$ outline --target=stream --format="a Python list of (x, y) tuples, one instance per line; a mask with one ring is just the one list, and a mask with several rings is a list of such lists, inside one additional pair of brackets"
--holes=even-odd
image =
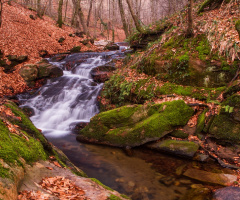
[(122, 149), (96, 145), (83, 144), (76, 141), (76, 135), (72, 130), (75, 125), (82, 122), (89, 122), (92, 117), (99, 112), (97, 102), (97, 97), (102, 88), (103, 84), (94, 82), (90, 74), (91, 70), (95, 68), (109, 63), (114, 59), (124, 58), (124, 53), (121, 51), (109, 51), (111, 52), (95, 53), (92, 52), (71, 54), (59, 62), (54, 62), (52, 58), (48, 61), (64, 70), (64, 76), (50, 80), (33, 94), (23, 94), (18, 96), (22, 106), (27, 106), (33, 108), (35, 114), (30, 118), (36, 127), (40, 129), (48, 139), (52, 143), (64, 152), (72, 162), (86, 173), (90, 177), (96, 178), (106, 185), (120, 192), (130, 196), (134, 200), (175, 200), (179, 199), (190, 189), (193, 182), (185, 177), (176, 175), (176, 171), (188, 165), (200, 165), (199, 163), (155, 152), (142, 148), (137, 148), (133, 150), (133, 156), (128, 156)]

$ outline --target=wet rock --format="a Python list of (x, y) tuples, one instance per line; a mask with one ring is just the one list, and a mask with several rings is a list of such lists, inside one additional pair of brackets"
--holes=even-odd
[(48, 63), (43, 63), (39, 65), (38, 66), (38, 78), (50, 78), (50, 77), (52, 78), (59, 77), (63, 75), (63, 70), (58, 67)]
[(24, 106), (23, 108), (22, 106), (22, 109), (26, 115), (28, 115), (30, 117), (34, 115), (35, 115), (35, 113), (34, 109), (28, 106)]
[(111, 41), (104, 40), (100, 40), (98, 41), (94, 41), (94, 45), (98, 47), (98, 48), (103, 50), (107, 45), (111, 43)]
[(148, 147), (155, 150), (164, 151), (173, 154), (186, 157), (193, 157), (199, 148), (199, 145), (193, 142), (185, 141), (169, 140), (166, 140), (152, 144), (149, 144)]
[(28, 82), (36, 80), (36, 79), (38, 76), (38, 72), (37, 65), (31, 64), (26, 64), (28, 65), (24, 65), (19, 71), (19, 73), (26, 82)]
[(117, 69), (111, 64), (106, 64), (108, 65), (100, 66), (99, 66), (93, 69), (90, 73), (94, 81), (99, 83), (103, 83), (109, 79), (109, 73)]
[(104, 49), (107, 50), (113, 51), (118, 50), (119, 50), (119, 46), (115, 43), (110, 43), (106, 45)]
[(184, 101), (174, 101), (161, 104), (156, 104), (151, 106), (135, 105), (121, 107), (116, 109), (101, 113), (93, 117), (88, 125), (84, 129), (80, 131), (77, 137), (78, 141), (86, 142), (90, 142), (109, 145), (113, 146), (124, 147), (128, 146), (131, 147), (138, 146), (144, 144), (148, 142), (157, 140), (161, 138), (173, 130), (177, 126), (185, 125), (193, 113), (193, 110), (184, 103)]
[(216, 190), (213, 196), (214, 200), (239, 200), (240, 198), (240, 188), (238, 187), (226, 187), (224, 188), (223, 188)]
[(164, 176), (166, 177), (162, 177), (159, 181), (161, 183), (165, 185), (165, 186), (169, 186), (173, 184), (174, 184), (175, 180), (175, 178), (170, 176)]
[(209, 155), (208, 155), (197, 153), (194, 157), (193, 159), (201, 162), (206, 162), (210, 159)]
[(88, 122), (76, 122), (78, 123), (74, 123), (70, 124), (69, 129), (70, 127), (70, 131), (71, 130), (75, 133), (77, 133), (81, 130), (88, 125)]
[(199, 181), (208, 183), (213, 184), (226, 186), (230, 184), (231, 184), (237, 180), (237, 176), (229, 174), (225, 174), (221, 173), (221, 174), (209, 172), (201, 170), (195, 169), (188, 169), (183, 175), (188, 177)]
[(207, 188), (194, 188), (190, 190), (181, 198), (179, 199), (181, 200), (210, 200), (211, 198), (211, 191)]

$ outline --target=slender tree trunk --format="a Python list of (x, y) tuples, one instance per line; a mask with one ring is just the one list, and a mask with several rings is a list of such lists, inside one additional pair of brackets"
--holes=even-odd
[(87, 27), (89, 27), (90, 19), (92, 10), (93, 0), (90, 0), (90, 5), (87, 19)]
[(128, 9), (129, 7), (130, 12), (135, 24), (137, 30), (141, 33), (145, 32), (144, 31), (141, 25), (140, 24), (138, 17), (137, 17), (132, 8), (132, 6), (130, 0), (126, 0), (126, 1), (128, 5)]
[(72, 0), (73, 6), (74, 9), (72, 14), (71, 25), (73, 26), (75, 23), (76, 17), (78, 10), (78, 5), (77, 5), (75, 0)]
[(65, 12), (64, 21), (66, 21), (67, 14), (68, 4), (68, 0), (66, 0), (66, 5)]
[(193, 30), (193, 17), (192, 13), (193, 5), (193, 0), (189, 0), (188, 11), (188, 26), (187, 31), (186, 33), (187, 37), (192, 37), (194, 35)]
[(2, 9), (3, 11), (2, 7), (3, 9), (3, 4), (2, 0), (0, 0), (0, 29), (2, 25)]
[(119, 8), (122, 22), (124, 31), (127, 38), (129, 36), (128, 29), (125, 17), (125, 13), (123, 7), (122, 0), (118, 0)]
[(60, 28), (62, 28), (63, 22), (62, 18), (62, 14), (63, 0), (59, 0), (58, 15), (58, 19), (57, 23)]
[(87, 26), (85, 22), (86, 22), (84, 18), (84, 13), (83, 15), (82, 9), (80, 3), (81, 0), (76, 0), (76, 2), (78, 5), (78, 12), (77, 10), (79, 18), (83, 29), (83, 32), (88, 36), (86, 37), (90, 37), (90, 36)]
[(41, 19), (42, 15), (41, 4), (41, 0), (37, 0), (37, 14)]
[(48, 7), (49, 15), (52, 16), (52, 0), (49, 0)]

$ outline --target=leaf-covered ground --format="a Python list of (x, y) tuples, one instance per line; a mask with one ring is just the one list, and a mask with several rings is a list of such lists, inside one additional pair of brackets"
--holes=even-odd
[[(30, 63), (34, 63), (41, 60), (39, 53), (40, 51), (45, 50), (50, 54), (54, 54), (61, 53), (65, 52), (75, 46), (81, 46), (81, 51), (85, 51), (90, 50), (96, 51), (98, 49), (93, 45), (87, 47), (79, 42), (85, 39), (84, 38), (76, 37), (70, 37), (69, 34), (73, 34), (77, 31), (72, 28), (64, 25), (62, 29), (58, 28), (55, 21), (49, 17), (45, 16), (41, 19), (37, 16), (35, 11), (32, 11), (12, 1), (10, 6), (6, 2), (3, 6), (3, 21), (2, 26), (0, 29), (0, 49), (3, 53), (5, 58), (9, 55), (27, 55), (29, 59), (27, 62)], [(26, 84), (18, 73), (19, 69), (22, 65), (19, 65), (15, 71), (11, 74), (6, 74), (3, 72), (3, 68), (0, 67), (0, 96), (13, 94), (17, 93), (22, 92), (27, 89)], [(61, 43), (57, 42), (61, 38), (66, 39)], [(35, 20), (31, 19), (30, 15), (34, 16)]]

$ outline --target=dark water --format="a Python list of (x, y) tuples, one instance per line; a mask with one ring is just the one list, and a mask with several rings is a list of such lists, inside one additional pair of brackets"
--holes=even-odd
[(35, 114), (31, 119), (37, 128), (41, 129), (48, 140), (63, 151), (75, 165), (82, 169), (90, 177), (96, 178), (106, 185), (120, 192), (128, 195), (135, 200), (177, 200), (189, 189), (192, 182), (184, 177), (175, 175), (178, 169), (188, 165), (192, 165), (192, 161), (184, 160), (142, 149), (134, 149), (132, 157), (127, 156), (121, 149), (95, 145), (82, 144), (76, 141), (76, 135), (72, 133), (71, 128), (73, 124), (81, 122), (89, 122), (91, 117), (98, 113), (97, 98), (103, 84), (95, 83), (90, 75), (91, 70), (96, 67), (109, 63), (112, 59), (121, 58), (125, 55), (120, 50), (106, 53), (82, 53), (70, 55), (60, 62), (50, 62), (64, 69), (64, 76), (51, 80), (32, 95), (20, 95), (19, 98), (23, 106), (28, 106), (34, 109)]

